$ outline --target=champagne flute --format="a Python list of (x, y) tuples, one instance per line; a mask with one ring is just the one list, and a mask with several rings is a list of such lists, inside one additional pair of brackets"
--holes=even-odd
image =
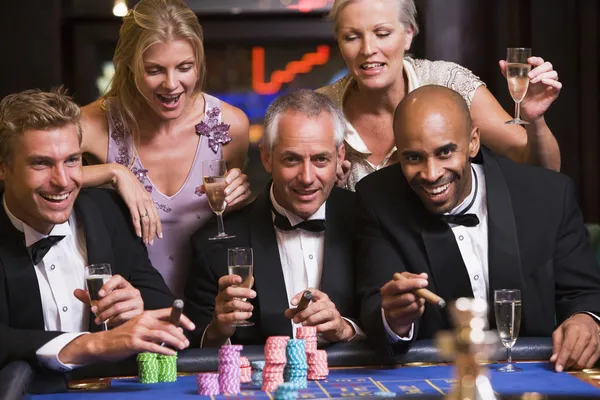
[(528, 74), (531, 70), (531, 66), (527, 61), (530, 56), (531, 58), (531, 48), (507, 48), (507, 66), (506, 75), (510, 94), (515, 104), (515, 118), (504, 123), (509, 124), (529, 124), (520, 118), (520, 104), (527, 92), (529, 84), (529, 79)]
[(517, 339), (519, 333), (521, 318), (521, 292), (517, 289), (500, 289), (494, 291), (494, 296), (495, 314), (497, 329), (502, 343), (507, 350), (507, 365), (499, 369), (500, 372), (516, 372), (523, 370), (512, 364), (512, 358), (511, 351), (513, 346)]
[[(92, 264), (85, 267), (85, 271), (86, 287), (90, 297), (91, 306), (93, 306), (100, 300), (99, 291), (106, 282), (112, 277), (112, 273), (110, 264)], [(104, 331), (108, 330), (107, 322), (103, 321), (101, 325), (102, 330)]]
[[(250, 289), (253, 285), (254, 280), (253, 275), (253, 252), (252, 248), (236, 247), (232, 248), (228, 248), (228, 271), (230, 275), (239, 275), (242, 279), (242, 283), (238, 286)], [(254, 326), (253, 322), (246, 320), (242, 321), (235, 321), (231, 326), (242, 327)], [(241, 301), (246, 301), (246, 299), (242, 297)]]
[(236, 236), (225, 233), (222, 215), (227, 205), (225, 198), (226, 198), (225, 189), (227, 185), (225, 178), (227, 170), (225, 160), (205, 160), (202, 164), (203, 182), (210, 207), (217, 216), (218, 228), (218, 233), (215, 237), (210, 237), (209, 240), (220, 240), (233, 238)]

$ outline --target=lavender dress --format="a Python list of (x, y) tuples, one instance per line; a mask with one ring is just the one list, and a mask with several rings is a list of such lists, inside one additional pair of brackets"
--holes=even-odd
[(203, 93), (206, 103), (206, 110), (204, 118), (195, 128), (200, 137), (193, 164), (184, 184), (177, 193), (169, 197), (160, 192), (153, 184), (148, 176), (148, 170), (143, 167), (139, 158), (135, 156), (131, 137), (121, 121), (110, 111), (108, 116), (109, 128), (108, 162), (115, 162), (129, 167), (151, 195), (157, 208), (162, 223), (163, 239), (155, 239), (153, 246), (146, 246), (153, 265), (162, 275), (167, 285), (176, 296), (183, 296), (185, 282), (189, 273), (191, 255), (190, 236), (208, 221), (213, 215), (205, 195), (197, 191), (197, 187), (202, 183), (202, 160), (222, 159), (222, 146), (230, 141), (229, 125), (222, 123), (220, 101), (212, 96)]

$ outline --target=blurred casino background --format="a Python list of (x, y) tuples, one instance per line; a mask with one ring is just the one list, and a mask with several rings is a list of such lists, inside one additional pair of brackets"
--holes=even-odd
[[(561, 147), (562, 171), (574, 179), (586, 221), (600, 223), (600, 0), (416, 0), (421, 30), (410, 51), (415, 57), (458, 62), (480, 76), (510, 114), (514, 108), (496, 61), (505, 57), (506, 47), (533, 47), (533, 53), (552, 62), (564, 86), (560, 97), (547, 114), (547, 120)], [(334, 0), (187, 0), (187, 4), (195, 11), (204, 30), (207, 67), (206, 91), (244, 110), (251, 122), (251, 146), (247, 171), (255, 193), (268, 180), (259, 161), (257, 144), (262, 134), (262, 118), (269, 103), (280, 94), (296, 88), (317, 88), (335, 81), (346, 73), (333, 36), (333, 26), (326, 16)], [(46, 89), (62, 84), (69, 88), (78, 103), (84, 105), (94, 100), (108, 87), (113, 71), (111, 59), (118, 37), (120, 21), (119, 13), (138, 2), (131, 0), (2, 0), (0, 23), (2, 56), (0, 80), (0, 97), (12, 92), (35, 87)]]

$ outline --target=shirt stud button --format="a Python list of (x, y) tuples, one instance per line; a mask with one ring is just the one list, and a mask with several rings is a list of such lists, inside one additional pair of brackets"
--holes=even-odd
[(474, 280), (478, 280), (479, 279), (479, 275), (475, 275), (474, 278)]
[(63, 313), (64, 312), (68, 311), (68, 307), (66, 306), (65, 305), (62, 309)]
[(461, 242), (464, 238), (464, 237), (465, 236), (461, 235), (458, 237)]
[(53, 263), (50, 267), (51, 270), (55, 270), (55, 268), (56, 268), (54, 264)]
[(309, 259), (313, 260), (311, 259), (313, 259), (313, 255), (311, 253), (309, 256)]

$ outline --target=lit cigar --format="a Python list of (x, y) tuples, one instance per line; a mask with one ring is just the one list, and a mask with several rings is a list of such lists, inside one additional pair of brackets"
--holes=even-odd
[[(176, 299), (173, 303), (169, 319), (169, 322), (175, 326), (178, 327), (180, 322), (180, 317), (181, 317), (184, 305), (184, 301), (180, 299)], [(161, 343), (161, 347), (166, 345), (165, 341)]]
[[(425, 288), (419, 288), (421, 289), (414, 290), (413, 293), (429, 302), (430, 303), (438, 306), (443, 309), (446, 305), (446, 301), (439, 296), (429, 290)], [(408, 280), (408, 278), (404, 277), (401, 273), (394, 273), (393, 278), (395, 280)]]
[(169, 319), (169, 322), (177, 327), (179, 326), (180, 320), (184, 306), (184, 301), (180, 299), (176, 299), (173, 303)]
[(305, 290), (302, 296), (300, 301), (297, 306), (297, 310), (300, 311), (306, 309), (312, 300), (312, 294), (309, 290)]

